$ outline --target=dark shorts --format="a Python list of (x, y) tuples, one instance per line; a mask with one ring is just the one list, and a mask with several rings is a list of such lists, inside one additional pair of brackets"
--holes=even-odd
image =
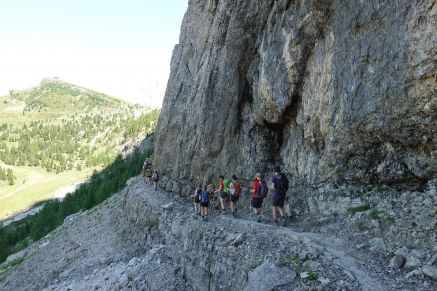
[(160, 180), (158, 179), (154, 179), (154, 183), (155, 181), (156, 183)]
[(263, 199), (264, 198), (252, 198), (251, 202), (251, 206), (254, 208), (260, 208), (262, 207)]
[(225, 191), (220, 191), (219, 193), (221, 198), (227, 198), (228, 197), (228, 193), (224, 192)]
[(200, 203), (200, 206), (203, 207), (209, 207), (209, 203)]
[(282, 207), (281, 208), (284, 206), (285, 196), (286, 195), (283, 195), (273, 194), (272, 199), (272, 206)]
[(194, 199), (195, 204), (196, 203), (200, 203), (200, 201), (198, 197), (197, 197), (195, 198)]
[(237, 202), (239, 198), (239, 196), (237, 195), (230, 195), (230, 198), (231, 202)]

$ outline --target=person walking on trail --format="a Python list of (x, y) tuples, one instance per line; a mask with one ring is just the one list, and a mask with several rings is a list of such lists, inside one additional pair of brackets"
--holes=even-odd
[(145, 177), (145, 174), (148, 167), (149, 169), (149, 159), (147, 158), (144, 162), (142, 167), (141, 174), (142, 177)]
[(205, 190), (200, 192), (200, 204), (201, 214), (203, 221), (207, 221), (208, 210), (209, 204), (209, 193)]
[(260, 217), (263, 200), (267, 195), (268, 189), (266, 184), (261, 173), (256, 173), (255, 180), (250, 191), (252, 195), (251, 205), (254, 212), (252, 213), (256, 216), (256, 220), (259, 222), (262, 218)]
[(289, 188), (289, 182), (286, 176), (282, 171), (281, 166), (275, 166), (274, 169), (275, 174), (272, 178), (272, 187), (271, 185), (272, 193), (272, 213), (274, 221), (279, 226), (278, 211), (281, 218), (282, 224), (284, 227), (286, 224), (286, 216), (285, 212), (283, 208), (286, 194)]
[(209, 196), (209, 200), (212, 201), (213, 201), (215, 197), (214, 193), (215, 189), (210, 180), (209, 180), (206, 187), (206, 191), (208, 192)]
[(153, 173), (151, 168), (147, 168), (146, 171), (146, 181), (147, 181), (150, 186), (152, 182), (152, 175)]
[(227, 193), (224, 192), (225, 187), (224, 184), (224, 176), (220, 174), (220, 178), (218, 188), (213, 192), (219, 194), (219, 199), (221, 208), (221, 212), (224, 213), (226, 204)]
[(197, 215), (201, 215), (200, 197), (202, 191), (201, 186), (200, 184), (198, 187), (199, 188), (196, 188), (192, 196), (191, 196), (194, 200), (194, 211), (195, 211)]
[(233, 175), (232, 176), (232, 180), (229, 186), (230, 199), (231, 203), (231, 212), (233, 216), (236, 216), (237, 212), (237, 202), (239, 198), (242, 191), (242, 187), (235, 174)]
[[(223, 190), (226, 194), (225, 207), (227, 203), (227, 202), (229, 199), (229, 188), (231, 183), (231, 179), (227, 178), (225, 178), (224, 181), (224, 188)], [(226, 210), (225, 211), (226, 213)]]
[(156, 169), (154, 170), (153, 171), (152, 177), (154, 185), (154, 190), (156, 191), (158, 187), (159, 178), (159, 174), (157, 170)]

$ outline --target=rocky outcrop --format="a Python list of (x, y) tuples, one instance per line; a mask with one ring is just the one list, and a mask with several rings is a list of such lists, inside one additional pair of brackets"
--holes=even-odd
[(182, 24), (179, 44), (175, 47), (171, 64), (171, 73), (157, 130), (154, 164), (170, 179), (165, 186), (169, 189), (179, 190), (182, 182), (206, 181), (221, 174), (251, 177), (254, 172), (270, 170), (274, 163), (284, 164), (285, 171), (312, 184), (335, 181), (342, 183), (379, 183), (421, 186), (437, 173), (436, 147), (437, 71), (436, 63), (437, 51), (437, 6), (434, 1), (401, 1), (391, 2), (320, 0), (309, 1), (293, 0), (248, 1), (240, 0), (191, 0)]

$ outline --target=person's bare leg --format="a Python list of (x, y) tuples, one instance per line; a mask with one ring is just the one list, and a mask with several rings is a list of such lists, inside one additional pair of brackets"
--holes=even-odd
[(278, 209), (281, 216), (281, 217), (285, 217), (285, 212), (282, 207), (279, 207), (278, 205), (277, 209)]
[(277, 218), (277, 207), (276, 206), (272, 206), (272, 215), (275, 221)]
[(220, 198), (221, 200), (221, 207), (222, 211), (225, 211), (226, 207), (227, 200), (225, 199), (227, 198)]

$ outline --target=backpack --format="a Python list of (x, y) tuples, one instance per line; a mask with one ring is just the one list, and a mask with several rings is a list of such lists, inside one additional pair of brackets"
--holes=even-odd
[(234, 190), (234, 194), (235, 194), (239, 197), (242, 191), (242, 189), (241, 184), (237, 181), (236, 181), (232, 183), (232, 187)]
[(157, 172), (153, 172), (152, 178), (155, 180), (158, 180), (159, 178), (159, 176)]
[(278, 181), (277, 185), (274, 186), (277, 187), (277, 190), (283, 193), (285, 193), (288, 191), (289, 187), (289, 181), (284, 173), (279, 173), (278, 177), (277, 175), (276, 177), (276, 181)]
[(265, 180), (261, 180), (263, 181), (259, 181), (260, 185), (259, 189), (258, 187), (257, 196), (260, 198), (266, 198), (268, 194), (268, 189), (267, 184)]
[(150, 168), (146, 170), (146, 177), (151, 177), (152, 175), (152, 171)]
[(208, 192), (204, 191), (203, 190), (200, 194), (200, 202), (203, 203), (208, 203), (209, 201), (209, 197)]

